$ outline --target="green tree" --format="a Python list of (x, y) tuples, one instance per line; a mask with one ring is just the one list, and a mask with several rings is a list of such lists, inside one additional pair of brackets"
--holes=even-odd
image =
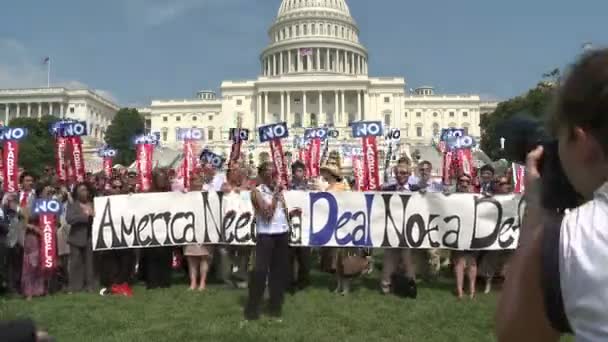
[(481, 117), (480, 127), (483, 133), (480, 144), (482, 149), (494, 161), (503, 157), (500, 147), (500, 140), (501, 136), (498, 136), (497, 129), (498, 126), (517, 115), (525, 115), (540, 119), (543, 117), (551, 100), (554, 89), (560, 78), (560, 73), (557, 68), (549, 73), (543, 74), (544, 80), (538, 83), (536, 87), (530, 90), (525, 94), (500, 103), (495, 111)]
[(143, 134), (145, 130), (145, 124), (143, 116), (134, 108), (121, 108), (118, 112), (110, 125), (107, 129), (105, 135), (105, 141), (108, 146), (117, 150), (117, 155), (114, 162), (126, 166), (131, 165), (135, 159), (135, 151), (131, 141), (135, 136)]
[(31, 173), (37, 176), (42, 176), (45, 166), (52, 166), (55, 164), (54, 151), (54, 139), (49, 131), (50, 125), (60, 119), (52, 116), (45, 116), (40, 119), (36, 118), (25, 118), (27, 117), (16, 118), (10, 121), (9, 127), (28, 128), (28, 136), (19, 143), (19, 166)]

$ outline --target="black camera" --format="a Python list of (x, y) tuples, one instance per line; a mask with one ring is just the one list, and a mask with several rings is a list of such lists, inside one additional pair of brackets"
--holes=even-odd
[(541, 122), (523, 115), (519, 115), (498, 126), (496, 131), (498, 135), (505, 139), (504, 153), (506, 159), (519, 163), (525, 164), (527, 154), (542, 145), (544, 152), (539, 170), (541, 174), (541, 203), (545, 209), (555, 210), (560, 212), (577, 207), (580, 203), (581, 197), (576, 191), (565, 174), (558, 153), (558, 143), (557, 139), (549, 135)]

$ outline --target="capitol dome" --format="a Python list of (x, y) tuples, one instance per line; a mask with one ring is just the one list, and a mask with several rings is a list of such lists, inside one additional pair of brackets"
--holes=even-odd
[(283, 0), (281, 5), (279, 9), (277, 17), (280, 17), (289, 13), (304, 9), (316, 8), (325, 10), (329, 9), (350, 17), (350, 12), (348, 6), (344, 0)]
[(262, 76), (271, 77), (291, 76), (317, 74), (336, 74), (353, 76), (367, 75), (368, 55), (367, 50), (359, 41), (359, 29), (351, 15), (345, 0), (283, 0), (280, 6), (275, 20), (269, 31), (270, 44), (264, 49), (260, 57)]

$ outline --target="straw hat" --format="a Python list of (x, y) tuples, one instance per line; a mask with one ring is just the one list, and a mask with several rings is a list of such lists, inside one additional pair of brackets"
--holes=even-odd
[(341, 180), (342, 176), (340, 169), (335, 165), (326, 165), (320, 168), (320, 172), (324, 172), (323, 171), (327, 172), (337, 178)]

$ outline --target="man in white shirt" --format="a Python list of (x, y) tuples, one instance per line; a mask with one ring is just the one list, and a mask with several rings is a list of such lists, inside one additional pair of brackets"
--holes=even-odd
[[(578, 342), (608, 341), (608, 65), (608, 48), (588, 53), (572, 68), (570, 76), (562, 85), (553, 109), (551, 120), (553, 132), (558, 139), (559, 157), (568, 179), (575, 189), (587, 202), (566, 214), (559, 228), (550, 224), (550, 213), (541, 208), (538, 187), (541, 176), (539, 170), (544, 151), (541, 147), (529, 154), (527, 165), (527, 207), (520, 238), (520, 245), (512, 260), (499, 307), (496, 322), (498, 341), (558, 341), (560, 333), (572, 330)], [(551, 253), (546, 252), (552, 248), (555, 253), (556, 264), (554, 282), (546, 282)]]

